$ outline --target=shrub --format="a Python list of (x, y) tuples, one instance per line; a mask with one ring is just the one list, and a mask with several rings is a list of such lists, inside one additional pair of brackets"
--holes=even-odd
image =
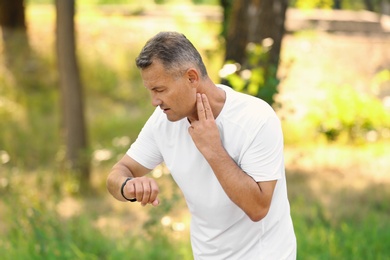
[(380, 138), (386, 138), (390, 127), (390, 112), (386, 110), (380, 100), (372, 96), (366, 94), (360, 93), (349, 86), (327, 86), (320, 99), (314, 99), (308, 110), (306, 119), (316, 128), (319, 133), (325, 136), (328, 141), (343, 140), (354, 143), (362, 141), (374, 141)]

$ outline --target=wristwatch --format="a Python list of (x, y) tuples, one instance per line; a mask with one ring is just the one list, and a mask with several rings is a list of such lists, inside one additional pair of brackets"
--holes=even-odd
[(128, 177), (123, 183), (121, 186), (121, 194), (123, 197), (124, 198), (128, 201), (132, 202), (136, 202), (137, 200), (136, 198), (132, 198), (130, 199), (126, 197), (125, 198), (124, 192), (124, 188), (126, 184), (129, 180), (133, 179), (133, 177)]

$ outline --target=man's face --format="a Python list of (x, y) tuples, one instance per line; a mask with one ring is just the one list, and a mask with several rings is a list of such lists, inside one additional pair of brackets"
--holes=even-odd
[(166, 114), (169, 121), (177, 121), (183, 119), (181, 118), (190, 117), (196, 115), (196, 88), (194, 84), (191, 84), (191, 80), (187, 72), (183, 71), (180, 75), (172, 75), (172, 73), (166, 71), (162, 63), (158, 60), (154, 60), (152, 64), (145, 69), (141, 70), (141, 74), (144, 85), (150, 92), (152, 101), (152, 105), (156, 107), (159, 106), (164, 112)]

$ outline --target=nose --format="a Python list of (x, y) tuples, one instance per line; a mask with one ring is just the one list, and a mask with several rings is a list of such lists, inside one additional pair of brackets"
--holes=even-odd
[(156, 107), (162, 104), (161, 100), (160, 99), (155, 96), (157, 95), (152, 94), (151, 98), (151, 102), (154, 107)]

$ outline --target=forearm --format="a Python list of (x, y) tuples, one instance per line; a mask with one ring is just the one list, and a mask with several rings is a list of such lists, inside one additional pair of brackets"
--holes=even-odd
[[(159, 205), (159, 201), (157, 197), (159, 192), (158, 186), (154, 179), (145, 176), (151, 169), (146, 168), (128, 156), (126, 154), (118, 163), (114, 165), (107, 179), (107, 190), (111, 193), (113, 197), (121, 201), (129, 201), (124, 198), (132, 199), (134, 198), (142, 205), (151, 204), (155, 206)], [(122, 186), (128, 177), (133, 177), (133, 179), (127, 181), (125, 186), (123, 186), (123, 196), (121, 192)]]
[(112, 168), (112, 169), (109, 174), (106, 185), (108, 190), (112, 196), (118, 200), (123, 201), (127, 201), (122, 195), (120, 190), (122, 185), (126, 179), (126, 178), (130, 177), (134, 177), (133, 176), (130, 170), (124, 166), (117, 164)]
[(210, 153), (205, 154), (205, 157), (224, 190), (230, 199), (238, 206), (254, 221), (262, 220), (268, 212), (270, 204), (269, 192), (262, 191), (260, 184), (247, 174), (239, 167), (222, 146), (220, 146)]
[(276, 180), (263, 182), (258, 183), (241, 169), (228, 154), (221, 142), (219, 130), (216, 124), (214, 115), (206, 95), (197, 93), (197, 107), (198, 119), (190, 119), (191, 125), (188, 130), (196, 146), (208, 162), (222, 187), (230, 199), (238, 206), (254, 221), (258, 221), (265, 217), (268, 212), (271, 202), (274, 189), (276, 184)]

